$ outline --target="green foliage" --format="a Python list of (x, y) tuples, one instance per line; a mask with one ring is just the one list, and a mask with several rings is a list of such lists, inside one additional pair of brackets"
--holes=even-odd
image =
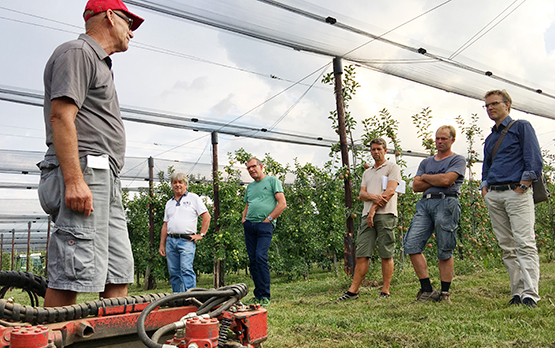
[(434, 155), (436, 150), (434, 138), (434, 130), (430, 129), (433, 117), (430, 108), (424, 108), (421, 112), (412, 116), (413, 123), (417, 128), (417, 136), (421, 139), (423, 148), (428, 151), (429, 151), (430, 155)]
[(472, 170), (472, 166), (478, 161), (478, 156), (477, 152), (475, 148), (477, 140), (481, 141), (480, 142), (480, 146), (483, 143), (484, 139), (482, 132), (478, 125), (479, 118), (477, 114), (471, 114), (471, 124), (467, 127), (465, 121), (460, 115), (455, 119), (465, 137), (467, 145), (467, 167), (469, 170), (469, 175), (468, 179), (472, 181), (474, 180), (474, 174)]
[[(352, 132), (356, 126), (357, 122), (351, 115), (349, 108), (349, 104), (355, 94), (357, 89), (360, 85), (356, 80), (356, 73), (354, 64), (343, 67), (342, 82), (342, 95), (346, 132), (349, 139), (350, 147), (351, 151), (356, 152)], [(339, 133), (338, 117), (337, 110), (334, 110), (329, 113), (328, 119), (332, 121), (332, 129), (334, 129), (336, 133)], [(325, 75), (322, 79), (322, 83), (328, 84), (334, 86), (335, 84), (335, 77), (333, 72), (332, 72)], [(330, 157), (333, 157), (336, 153), (340, 152), (340, 144), (338, 143), (333, 145), (330, 153)]]
[(402, 150), (398, 136), (399, 125), (399, 121), (394, 119), (387, 109), (384, 108), (379, 112), (379, 116), (373, 116), (362, 121), (364, 132), (361, 137), (362, 142), (366, 147), (370, 146), (370, 141), (378, 137), (384, 138), (388, 144), (388, 150), (393, 150), (395, 155), (395, 161), (402, 169), (406, 167), (406, 163), (402, 158), (401, 152)]

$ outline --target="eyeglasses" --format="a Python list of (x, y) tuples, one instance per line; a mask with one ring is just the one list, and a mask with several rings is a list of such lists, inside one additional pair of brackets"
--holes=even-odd
[(122, 15), (117, 12), (113, 11), (114, 15), (115, 14), (126, 21), (130, 30), (132, 30), (131, 29), (133, 25), (133, 19)]
[(493, 102), (492, 102), (488, 104), (483, 105), (484, 110), (485, 109), (487, 109), (491, 106), (495, 106), (502, 103), (504, 104), (506, 102), (500, 101), (495, 101)]

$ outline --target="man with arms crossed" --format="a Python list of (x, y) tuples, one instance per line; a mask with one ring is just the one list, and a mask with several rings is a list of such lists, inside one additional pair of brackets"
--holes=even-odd
[(249, 301), (258, 303), (264, 306), (268, 306), (271, 300), (270, 287), (270, 274), (268, 260), (268, 250), (271, 242), (276, 221), (287, 206), (281, 182), (277, 178), (266, 175), (263, 170), (263, 166), (257, 158), (252, 158), (247, 163), (247, 169), (250, 176), (255, 180), (247, 186), (244, 198), (246, 205), (242, 215), (242, 219), (244, 230), (246, 247), (249, 258), (249, 268), (255, 285), (254, 294), (254, 298)]
[[(437, 154), (424, 159), (420, 164), (413, 182), (413, 192), (423, 192), (423, 197), (416, 205), (416, 212), (413, 218), (411, 225), (404, 238), (404, 244), (405, 254), (409, 255), (415, 271), (422, 286), (417, 295), (417, 302), (431, 301), (440, 301), (450, 302), (450, 288), (454, 271), (453, 251), (456, 246), (456, 237), (461, 209), (458, 198), (463, 181), (466, 165), (464, 157), (455, 153), (450, 149), (456, 138), (456, 132), (454, 126), (440, 126), (436, 132), (436, 143)], [(433, 289), (429, 277), (426, 259), (422, 252), (427, 242), (433, 233), (435, 233), (437, 244), (437, 254), (439, 261), (439, 269), (441, 284), (441, 294)]]
[[(386, 143), (383, 138), (377, 138), (370, 141), (371, 154), (375, 161), (374, 166), (365, 170), (362, 179), (359, 197), (364, 201), (363, 216), (357, 237), (357, 247), (356, 252), (357, 260), (352, 283), (348, 291), (338, 298), (339, 301), (359, 298), (358, 290), (368, 270), (370, 261), (377, 243), (379, 255), (381, 259), (383, 286), (379, 298), (385, 298), (390, 297), (390, 285), (394, 269), (395, 237), (395, 229), (397, 225), (397, 194), (395, 190), (402, 179), (399, 165), (386, 160), (385, 156), (387, 152)], [(387, 177), (387, 188), (383, 189), (383, 177)]]
[[(164, 221), (161, 232), (161, 238), (159, 250), (160, 255), (166, 257), (173, 292), (183, 292), (196, 287), (196, 275), (193, 268), (193, 264), (196, 248), (196, 243), (203, 239), (209, 227), (211, 217), (204, 203), (200, 197), (194, 193), (188, 191), (188, 180), (186, 174), (182, 173), (172, 173), (171, 180), (174, 196), (166, 204), (165, 208)], [(197, 234), (198, 216), (202, 217), (201, 232)]]
[(42, 174), (39, 186), (39, 199), (44, 210), (51, 215), (56, 225), (48, 246), (49, 268), (49, 282), (44, 304), (49, 307), (75, 304), (77, 292), (99, 292), (102, 298), (127, 296), (127, 284), (133, 282), (133, 259), (122, 202), (119, 174), (123, 166), (125, 151), (125, 131), (121, 116), (111, 68), (110, 54), (126, 51), (134, 32), (144, 20), (130, 12), (120, 0), (89, 0), (84, 12), (86, 34), (81, 34), (78, 39), (64, 43), (55, 50), (45, 67), (44, 78), (45, 89), (44, 112), (47, 150), (44, 160), (38, 164)]
[(484, 157), (481, 188), (483, 196), (488, 208), (493, 230), (503, 251), (503, 261), (509, 274), (512, 298), (508, 305), (518, 305), (522, 303), (534, 309), (540, 299), (538, 285), (540, 275), (539, 260), (536, 244), (534, 227), (535, 215), (532, 189), (530, 189), (531, 184), (540, 177), (543, 163), (539, 144), (534, 130), (528, 121), (518, 120), (510, 127), (493, 158), (492, 152), (502, 132), (511, 122), (510, 112), (512, 100), (506, 91), (492, 90), (485, 94), (485, 107), (489, 116), (495, 123), (491, 133), (486, 139), (484, 147)]

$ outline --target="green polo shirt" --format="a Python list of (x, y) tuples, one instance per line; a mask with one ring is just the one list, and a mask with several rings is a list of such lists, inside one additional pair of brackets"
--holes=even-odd
[[(248, 208), (246, 218), (246, 220), (257, 223), (264, 221), (271, 212), (275, 209), (277, 202), (275, 194), (279, 192), (284, 192), (283, 189), (282, 184), (279, 179), (267, 175), (261, 180), (250, 183), (247, 187), (244, 198), (244, 202), (248, 203)], [(271, 222), (275, 225), (276, 219)]]

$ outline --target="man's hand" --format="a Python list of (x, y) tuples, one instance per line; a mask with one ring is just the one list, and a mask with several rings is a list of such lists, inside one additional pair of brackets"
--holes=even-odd
[(92, 211), (94, 211), (93, 206), (93, 196), (87, 184), (81, 179), (66, 185), (65, 196), (65, 202), (66, 206), (75, 211), (83, 212), (85, 217), (89, 217)]
[[(521, 179), (520, 184), (523, 184), (529, 188), (531, 186), (532, 182), (532, 180), (528, 181), (522, 181)], [(519, 187), (518, 185), (515, 190), (514, 188), (514, 192), (521, 194), (525, 193), (526, 191)]]
[(384, 207), (387, 203), (388, 202), (386, 198), (382, 195), (374, 195), (376, 197), (372, 200), (377, 206), (381, 207)]
[(160, 246), (158, 251), (161, 256), (166, 257), (166, 250), (165, 245), (160, 245)]
[(203, 236), (199, 234), (193, 234), (191, 237), (191, 241), (195, 242), (195, 243), (203, 239)]
[(374, 227), (373, 217), (375, 216), (375, 210), (371, 210), (368, 215), (367, 218), (367, 225), (370, 227)]
[(488, 188), (489, 187), (485, 186), (483, 188), (482, 186), (481, 193), (483, 199), (488, 192)]

